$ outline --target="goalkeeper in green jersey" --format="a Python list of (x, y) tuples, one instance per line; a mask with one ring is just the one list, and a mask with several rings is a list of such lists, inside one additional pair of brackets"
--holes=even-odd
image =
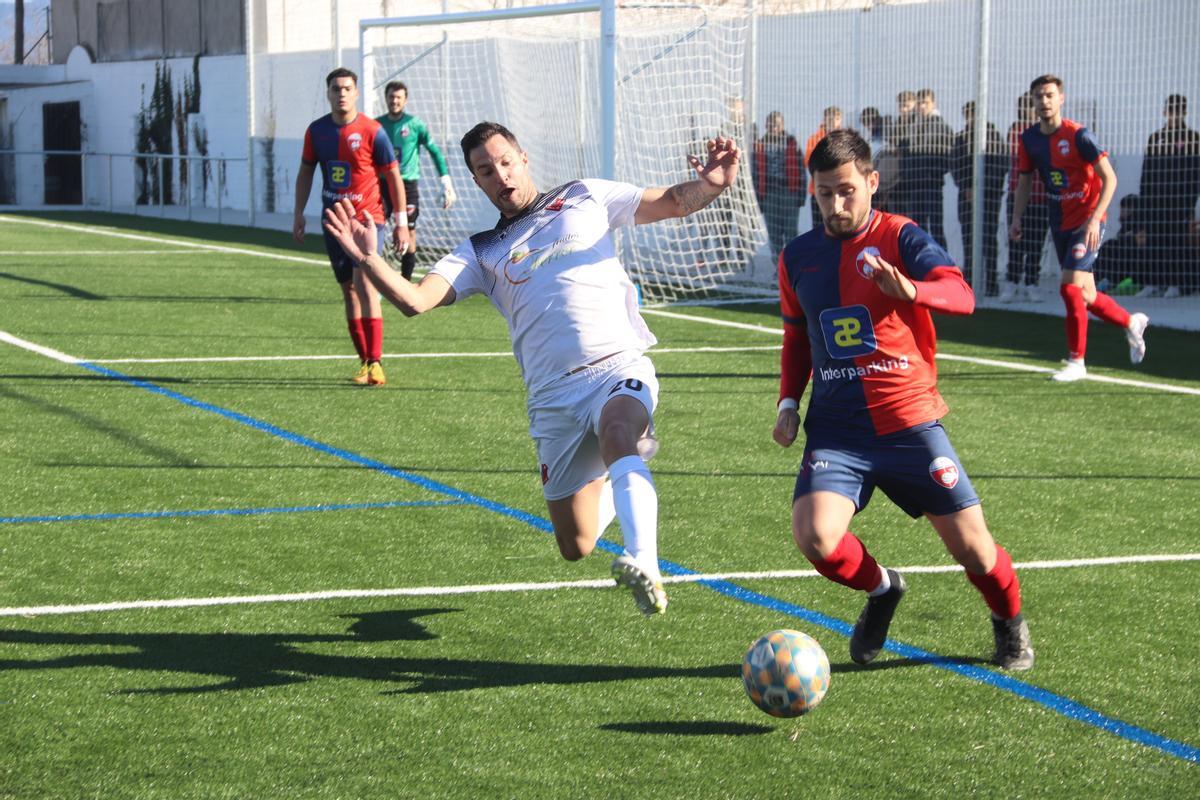
[(389, 112), (377, 119), (395, 150), (407, 198), (407, 209), (387, 209), (390, 223), (397, 226), (406, 225), (410, 232), (411, 244), (401, 255), (401, 272), (404, 278), (411, 279), (415, 263), (415, 253), (417, 245), (415, 228), (420, 211), (419, 183), (420, 175), (420, 148), (424, 147), (433, 161), (442, 185), (442, 207), (448, 210), (457, 199), (448, 171), (447, 162), (423, 120), (405, 111), (408, 95), (407, 85), (400, 81), (390, 81), (385, 88), (385, 96)]

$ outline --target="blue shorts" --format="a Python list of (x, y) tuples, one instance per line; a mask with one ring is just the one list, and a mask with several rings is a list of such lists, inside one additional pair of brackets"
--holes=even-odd
[[(1091, 272), (1098, 256), (1099, 250), (1087, 250), (1085, 242), (1086, 232), (1086, 225), (1072, 230), (1052, 230), (1051, 234), (1060, 263), (1061, 269)], [(1103, 240), (1105, 229), (1105, 225), (1101, 224), (1099, 237)]]
[(879, 488), (898, 506), (914, 519), (925, 513), (941, 516), (981, 503), (940, 422), (932, 422), (867, 442), (850, 444), (840, 443), (823, 446), (821, 442), (810, 441), (806, 447), (792, 500), (816, 491), (830, 491), (851, 499), (859, 512), (866, 507), (875, 488)]
[[(356, 264), (347, 256), (339, 243), (322, 225), (322, 230), (325, 247), (336, 281), (340, 284), (351, 282)], [(377, 223), (377, 254), (382, 255), (387, 238), (386, 230), (383, 225)]]

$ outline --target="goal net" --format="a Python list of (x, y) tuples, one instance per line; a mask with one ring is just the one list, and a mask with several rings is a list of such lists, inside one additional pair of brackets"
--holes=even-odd
[[(529, 157), (535, 183), (544, 190), (576, 178), (605, 177), (647, 187), (673, 185), (693, 176), (685, 156), (703, 153), (705, 140), (721, 134), (746, 142), (743, 108), (745, 45), (750, 25), (744, 8), (686, 3), (622, 3), (617, 7), (613, 92), (603, 92), (601, 79), (604, 57), (600, 12), (562, 6), (553, 14), (542, 8), (493, 14), (364, 20), (361, 24), (364, 107), (373, 117), (386, 112), (384, 89), (389, 81), (402, 80), (410, 90), (407, 111), (424, 120), (447, 159), (459, 201), (448, 211), (441, 210), (440, 189), (432, 162), (422, 155), (422, 202), (418, 233), (419, 261), (428, 264), (469, 235), (494, 225), (498, 214), (485, 195), (474, 187), (457, 140), (480, 120), (498, 121), (514, 132)], [(766, 236), (751, 182), (747, 156), (736, 184), (712, 205), (685, 219), (623, 229), (617, 234), (623, 262), (648, 303), (721, 301), (775, 296), (774, 267), (765, 251)], [(605, 119), (616, 120), (606, 136)], [(612, 175), (604, 175), (606, 163), (612, 163)]]

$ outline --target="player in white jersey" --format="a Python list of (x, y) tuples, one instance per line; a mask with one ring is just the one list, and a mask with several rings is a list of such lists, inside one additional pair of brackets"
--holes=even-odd
[(626, 552), (611, 565), (616, 583), (630, 588), (643, 614), (662, 613), (667, 605), (657, 558), (657, 493), (646, 462), (656, 448), (652, 418), (659, 390), (652, 363), (643, 354), (656, 341), (638, 314), (635, 289), (616, 256), (611, 230), (623, 225), (648, 223), (685, 216), (709, 204), (735, 180), (741, 154), (733, 140), (718, 138), (707, 142), (707, 161), (688, 155), (697, 178), (667, 188), (645, 188), (603, 180), (577, 180), (540, 194), (528, 171), (528, 157), (511, 131), (496, 122), (482, 122), (465, 135), (460, 145), (475, 182), (502, 214), (495, 228), (472, 236), (439, 261), (417, 285), (407, 282), (374, 252), (374, 223), (359, 220), (349, 200), (327, 211), (325, 226), (385, 297), (409, 317), (480, 292), (505, 316), (527, 390), (531, 433), (537, 445), (544, 494), (560, 553), (571, 562), (587, 556), (614, 516), (620, 523)]

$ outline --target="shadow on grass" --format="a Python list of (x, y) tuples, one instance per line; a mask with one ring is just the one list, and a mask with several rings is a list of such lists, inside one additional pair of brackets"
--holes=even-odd
[[(137, 633), (63, 633), (16, 630), (0, 631), (0, 645), (40, 646), (51, 647), (52, 657), (22, 659), (0, 658), (0, 671), (73, 669), (96, 667), (134, 672), (175, 673), (218, 679), (203, 685), (124, 689), (123, 694), (196, 694), (297, 684), (323, 678), (350, 678), (406, 686), (389, 690), (384, 694), (422, 694), (541, 684), (565, 685), (658, 678), (711, 678), (734, 679), (739, 675), (739, 664), (684, 667), (518, 662), (482, 658), (421, 658), (381, 655), (376, 647), (361, 655), (335, 655), (299, 649), (306, 645), (345, 645), (426, 641), (439, 638), (416, 620), (422, 617), (455, 612), (459, 609), (427, 608), (348, 615), (344, 618), (354, 620), (345, 634)], [(63, 647), (78, 647), (86, 652), (59, 656)]]
[(611, 723), (598, 726), (602, 730), (647, 735), (702, 736), (742, 736), (768, 734), (776, 731), (773, 726), (714, 720), (697, 720), (695, 721), (657, 721), (622, 723)]

